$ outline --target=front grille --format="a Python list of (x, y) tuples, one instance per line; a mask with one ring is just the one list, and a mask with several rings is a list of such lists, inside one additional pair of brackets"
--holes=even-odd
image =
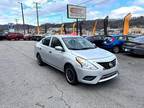
[(116, 63), (116, 59), (113, 60), (109, 62), (99, 62), (97, 63), (104, 67), (104, 69), (109, 69), (115, 67)]
[(104, 79), (111, 77), (118, 73), (117, 71), (110, 73), (102, 76), (101, 79), (101, 80)]

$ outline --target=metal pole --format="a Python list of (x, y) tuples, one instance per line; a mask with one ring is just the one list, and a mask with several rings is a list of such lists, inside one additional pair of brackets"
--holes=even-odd
[(23, 4), (21, 3), (20, 2), (21, 6), (22, 17), (23, 23), (23, 27), (24, 33), (25, 35), (25, 24), (24, 15), (23, 8)]
[(77, 27), (76, 30), (77, 36), (78, 34), (78, 30), (79, 26), (78, 23), (78, 19), (77, 17), (76, 22), (77, 26), (75, 27)]
[(83, 34), (82, 31), (83, 27), (82, 29), (83, 21), (81, 21), (79, 25), (80, 36), (84, 35)]
[(45, 23), (45, 33), (47, 33), (47, 25)]
[(38, 3), (36, 1), (36, 9), (37, 21), (37, 32), (39, 35), (39, 18), (38, 7)]
[(15, 19), (16, 24), (15, 27), (15, 31), (18, 32), (18, 26), (17, 28), (18, 23), (18, 19)]

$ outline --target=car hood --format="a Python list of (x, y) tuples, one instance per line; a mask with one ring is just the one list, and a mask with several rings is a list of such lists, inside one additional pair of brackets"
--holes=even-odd
[(91, 60), (92, 59), (101, 59), (114, 56), (115, 55), (110, 52), (100, 48), (95, 48), (95, 49), (81, 50), (71, 50), (71, 53), (75, 55), (76, 56), (77, 56), (87, 59)]

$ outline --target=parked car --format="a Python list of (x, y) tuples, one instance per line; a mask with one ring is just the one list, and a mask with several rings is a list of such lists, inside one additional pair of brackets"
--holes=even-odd
[(6, 34), (2, 32), (0, 32), (0, 40), (2, 40), (6, 39)]
[(94, 36), (84, 36), (84, 38), (85, 38), (96, 45), (96, 46), (101, 47), (104, 41), (104, 36), (102, 35), (98, 35)]
[(39, 41), (44, 38), (45, 35), (41, 34), (33, 34), (32, 39), (32, 40), (37, 41)]
[(100, 48), (96, 47), (90, 42), (84, 38), (80, 36), (76, 36), (62, 35), (63, 36), (57, 35), (59, 36), (48, 36), (44, 38), (39, 42), (36, 44), (35, 49), (35, 55), (37, 59), (39, 65), (43, 65), (44, 63), (48, 64), (65, 73), (65, 76), (68, 83), (72, 84), (76, 84), (79, 82), (90, 84), (95, 84), (99, 82), (103, 82), (114, 78), (119, 75), (118, 74), (118, 66), (117, 68), (118, 62), (116, 56), (110, 52)]
[(24, 36), (24, 40), (32, 40), (32, 35), (30, 34), (25, 34)]
[(130, 35), (126, 35), (125, 38), (126, 42), (127, 42), (131, 41), (135, 38), (139, 36)]
[(109, 50), (115, 53), (120, 53), (118, 52), (122, 51), (122, 47), (125, 42), (126, 41), (125, 36), (119, 35), (112, 35), (110, 36), (106, 36), (103, 43), (101, 47), (105, 49)]
[(140, 36), (136, 37), (132, 40), (127, 42), (123, 45), (123, 48), (125, 52), (139, 55), (144, 55), (144, 36)]
[(24, 35), (20, 33), (8, 33), (8, 35), (6, 37), (7, 40), (13, 40), (11, 39), (16, 40), (24, 39)]

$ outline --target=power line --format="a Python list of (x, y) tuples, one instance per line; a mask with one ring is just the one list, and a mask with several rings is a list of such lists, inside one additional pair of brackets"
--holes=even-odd
[[(77, 5), (87, 4), (88, 3), (93, 1), (95, 0), (86, 0), (86, 1), (76, 4)], [(62, 11), (60, 12), (65, 11), (65, 7), (60, 7), (62, 8), (57, 8), (57, 10)]]

